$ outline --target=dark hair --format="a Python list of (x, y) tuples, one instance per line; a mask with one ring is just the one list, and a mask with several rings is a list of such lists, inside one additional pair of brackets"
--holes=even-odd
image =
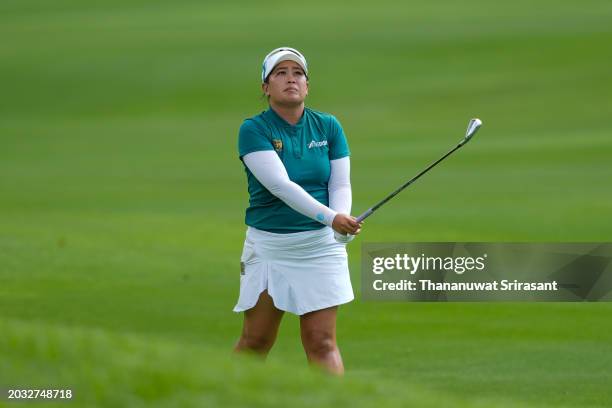
[[(262, 94), (260, 99), (263, 100), (267, 97), (268, 102), (269, 100), (269, 95), (266, 95), (265, 92), (263, 93)], [(263, 83), (268, 84), (269, 82), (269, 75), (270, 75), (269, 73), (268, 77), (266, 77)]]

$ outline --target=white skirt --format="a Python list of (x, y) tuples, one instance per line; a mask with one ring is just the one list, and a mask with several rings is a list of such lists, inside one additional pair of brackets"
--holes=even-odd
[(349, 302), (354, 299), (348, 266), (345, 244), (337, 243), (333, 236), (333, 230), (327, 227), (317, 230), (286, 234), (279, 234), (264, 231), (248, 226), (241, 259), (240, 294), (233, 312), (242, 312), (255, 306), (261, 293), (266, 289), (272, 298), (276, 308), (299, 315)]

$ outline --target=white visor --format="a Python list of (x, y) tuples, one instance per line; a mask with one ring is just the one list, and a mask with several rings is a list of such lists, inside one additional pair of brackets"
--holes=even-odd
[(307, 63), (305, 58), (298, 50), (288, 47), (281, 47), (270, 52), (264, 59), (262, 69), (262, 82), (264, 82), (276, 65), (283, 61), (289, 60), (298, 63), (303, 69), (305, 74), (308, 75)]

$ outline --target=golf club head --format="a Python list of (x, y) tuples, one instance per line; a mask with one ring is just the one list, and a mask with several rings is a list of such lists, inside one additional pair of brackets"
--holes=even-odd
[(479, 129), (482, 125), (482, 121), (478, 118), (474, 118), (469, 121), (465, 136), (464, 143), (467, 143)]

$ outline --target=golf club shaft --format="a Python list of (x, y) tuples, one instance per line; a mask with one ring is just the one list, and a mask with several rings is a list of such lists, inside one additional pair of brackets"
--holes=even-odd
[(390, 194), (374, 206), (370, 208), (363, 213), (357, 217), (357, 221), (361, 222), (372, 214), (379, 208), (394, 197), (424, 174), (434, 167), (464, 145), (464, 140), (455, 147), (439, 159), (431, 164), (425, 169), (419, 173), (396, 190)]

